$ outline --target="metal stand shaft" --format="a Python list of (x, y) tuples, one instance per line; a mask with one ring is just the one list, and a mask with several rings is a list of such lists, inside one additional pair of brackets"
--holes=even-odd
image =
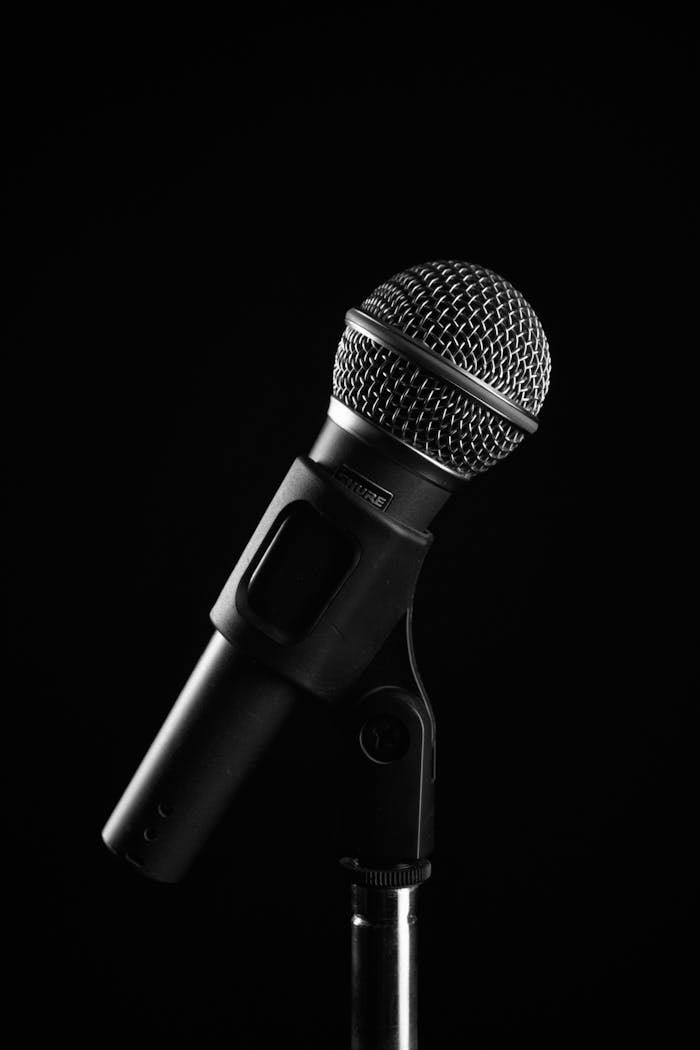
[(417, 1050), (417, 959), (416, 896), (419, 887), (381, 888), (353, 884), (351, 888), (352, 914), (351, 952), (352, 980), (352, 1050)]

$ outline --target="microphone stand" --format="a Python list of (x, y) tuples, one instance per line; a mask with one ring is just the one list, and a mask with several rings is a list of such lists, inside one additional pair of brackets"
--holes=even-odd
[(419, 886), (429, 878), (434, 831), (435, 719), (414, 662), (410, 608), (364, 675), (348, 706), (343, 705), (343, 733), (347, 750), (346, 830), (350, 855), (340, 860), (350, 880), (351, 928), (352, 1050), (417, 1050), (417, 897)]

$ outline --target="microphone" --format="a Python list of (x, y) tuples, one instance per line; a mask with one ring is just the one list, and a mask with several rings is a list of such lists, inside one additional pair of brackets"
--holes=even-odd
[(212, 609), (213, 637), (102, 832), (106, 846), (149, 877), (170, 883), (182, 878), (235, 795), (304, 693), (333, 702), (348, 694), (409, 608), (420, 569), (432, 541), (428, 526), (452, 493), (509, 455), (536, 426), (549, 383), (550, 361), (547, 339), (531, 306), (509, 282), (484, 267), (453, 260), (414, 265), (380, 285), (357, 309), (350, 309), (336, 355), (328, 415), (309, 454), (295, 459)]

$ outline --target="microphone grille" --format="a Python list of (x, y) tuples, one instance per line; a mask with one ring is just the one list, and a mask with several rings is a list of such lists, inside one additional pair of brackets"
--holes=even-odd
[[(439, 261), (417, 265), (392, 277), (365, 299), (360, 309), (375, 320), (392, 327), (496, 390), (535, 417), (548, 393), (550, 362), (547, 340), (539, 320), (523, 296), (507, 280), (478, 265), (455, 261)], [(405, 443), (466, 479), (482, 472), (509, 454), (526, 434), (521, 428), (424, 367), (349, 326), (345, 329), (336, 355), (332, 396)]]

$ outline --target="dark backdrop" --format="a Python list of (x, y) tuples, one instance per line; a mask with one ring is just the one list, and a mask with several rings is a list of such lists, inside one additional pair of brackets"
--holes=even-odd
[(692, 973), (696, 749), (684, 665), (690, 640), (688, 487), (693, 431), (690, 324), (692, 209), (686, 178), (695, 72), (686, 26), (666, 6), (664, 19), (606, 3), (550, 15), (432, 5), (342, 5), (323, 15), (296, 6), (247, 12), (228, 24), (120, 17), (13, 25), (3, 35), (3, 135), (10, 152), (5, 231), (4, 391), (11, 679), (5, 699), (5, 831), (11, 998), (25, 1042), (50, 1032), (78, 1046), (147, 1045), (343, 1047), (347, 1028), (347, 899), (337, 869), (335, 769), (318, 742), (323, 717), (308, 708), (275, 749), (185, 883), (175, 888), (150, 884), (116, 862), (100, 844), (100, 828), (208, 638), (208, 610), (293, 456), (308, 449), (323, 419), (343, 313), (390, 274), (421, 260), (452, 257), (482, 263), (509, 278), (535, 306), (551, 342), (554, 377), (537, 436), (444, 509), (416, 600), (417, 657), (438, 716), (438, 848), (421, 911), (422, 1046), (672, 1046), (694, 1015)]

